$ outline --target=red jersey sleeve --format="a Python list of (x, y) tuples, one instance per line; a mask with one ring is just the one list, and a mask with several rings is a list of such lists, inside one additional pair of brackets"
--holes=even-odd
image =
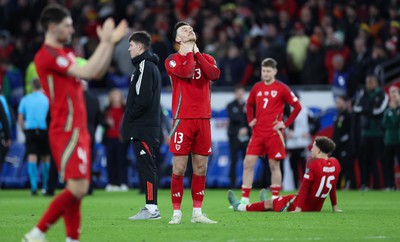
[(218, 67), (216, 65), (214, 58), (207, 54), (203, 54), (199, 52), (198, 51), (195, 55), (196, 59), (197, 59), (201, 69), (209, 80), (216, 80), (218, 79), (220, 75), (220, 71)]
[(302, 108), (300, 103), (297, 97), (290, 89), (290, 88), (285, 85), (284, 91), (284, 95), (283, 95), (285, 102), (292, 106), (294, 108), (285, 122), (285, 127), (289, 127), (294, 121), (300, 112)]
[[(337, 205), (336, 187), (336, 183), (332, 188), (329, 195), (330, 197), (332, 207), (333, 206)], [(338, 179), (341, 169), (339, 161), (335, 158), (331, 157), (333, 158), (329, 158), (329, 160), (335, 163), (336, 179)], [(339, 182), (338, 180), (337, 182)]]
[(333, 206), (337, 205), (337, 201), (336, 190), (336, 186), (333, 186), (330, 192), (330, 198), (332, 207)]
[(254, 112), (256, 100), (255, 97), (255, 88), (254, 86), (250, 92), (249, 96), (246, 103), (246, 112), (248, 123), (249, 123), (255, 118), (255, 114)]
[(185, 56), (180, 56), (184, 58), (183, 62), (178, 56), (180, 54), (173, 54), (168, 57), (165, 61), (165, 67), (167, 71), (167, 72), (180, 78), (190, 79), (193, 77), (195, 68), (194, 58), (193, 53), (189, 53)]
[(312, 163), (312, 159), (309, 159), (307, 162), (303, 181), (302, 181), (301, 185), (297, 199), (297, 207), (299, 207), (303, 210), (304, 210), (307, 198), (307, 197), (310, 193), (312, 184), (314, 179), (314, 173)]

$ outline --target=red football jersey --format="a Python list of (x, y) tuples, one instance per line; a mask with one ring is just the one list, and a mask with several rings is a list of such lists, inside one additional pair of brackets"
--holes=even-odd
[(66, 48), (54, 48), (45, 44), (44, 43), (35, 56), (34, 61), (37, 72), (42, 86), (46, 94), (50, 101), (50, 106), (51, 122), (50, 129), (55, 131), (55, 130), (68, 132), (75, 128), (86, 128), (86, 111), (81, 80), (72, 76), (67, 75), (67, 70), (75, 61), (75, 56), (72, 51)]
[[(282, 121), (285, 103), (287, 103), (292, 106), (297, 102), (298, 102), (298, 98), (294, 94), (286, 85), (279, 81), (275, 80), (272, 84), (265, 84), (262, 80), (254, 85), (249, 95), (246, 106), (246, 111), (249, 124), (255, 117), (258, 120), (253, 128), (253, 134), (265, 136), (271, 136), (277, 133), (273, 130), (274, 122), (275, 120)], [(287, 124), (286, 126), (291, 125)]]
[(328, 160), (322, 159), (309, 159), (307, 162), (304, 178), (299, 191), (299, 194), (295, 202), (295, 206), (300, 207), (304, 211), (320, 211), (327, 196), (330, 195), (332, 206), (337, 204), (336, 193), (336, 185), (338, 181), (339, 174), (341, 170), (340, 164), (336, 158), (329, 158)]
[(198, 53), (194, 56), (193, 53), (189, 53), (185, 56), (177, 53), (169, 56), (165, 61), (165, 66), (171, 81), (173, 91), (172, 96), (172, 115), (174, 119), (189, 118), (211, 118), (211, 98), (210, 81), (218, 79), (221, 71), (216, 67), (214, 59), (210, 55)]

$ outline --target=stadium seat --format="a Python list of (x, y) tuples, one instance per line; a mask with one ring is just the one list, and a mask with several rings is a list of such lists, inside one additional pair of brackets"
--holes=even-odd
[(215, 142), (213, 145), (213, 154), (210, 159), (207, 174), (207, 178), (206, 182), (208, 187), (229, 187), (231, 182), (229, 177), (230, 165), (229, 145), (228, 142)]
[(104, 145), (100, 143), (96, 143), (98, 144), (95, 144), (93, 150), (94, 148), (93, 154), (94, 154), (92, 167), (93, 179), (93, 185), (98, 188), (102, 188), (106, 186), (108, 182), (107, 174), (106, 159), (106, 150)]
[(0, 185), (7, 188), (23, 188), (28, 186), (28, 181), (29, 181), (26, 162), (23, 161), (25, 154), (25, 148), (24, 144), (18, 143), (13, 143), (10, 148), (5, 158), (5, 162), (3, 164), (2, 171), (0, 175)]

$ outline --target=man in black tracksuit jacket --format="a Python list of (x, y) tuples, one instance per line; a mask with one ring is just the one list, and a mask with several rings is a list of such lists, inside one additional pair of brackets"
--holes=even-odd
[(159, 60), (158, 56), (149, 51), (151, 44), (151, 36), (145, 31), (133, 32), (129, 39), (129, 50), (135, 70), (131, 78), (124, 117), (122, 127), (122, 135), (125, 140), (130, 140), (133, 145), (136, 157), (138, 170), (143, 182), (145, 183), (146, 205), (139, 213), (129, 218), (130, 220), (161, 219), (160, 213), (157, 207), (158, 173), (155, 158), (155, 150), (158, 149), (160, 142), (160, 106), (161, 84), (161, 76), (157, 65)]

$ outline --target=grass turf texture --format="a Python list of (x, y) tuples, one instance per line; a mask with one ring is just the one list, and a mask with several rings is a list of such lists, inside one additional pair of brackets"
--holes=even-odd
[[(370, 191), (366, 192), (354, 191), (338, 192), (338, 201), (343, 213), (337, 214), (332, 213), (329, 198), (327, 200), (321, 213), (288, 213), (258, 212), (246, 213), (234, 212), (228, 208), (227, 190), (214, 190), (208, 189), (202, 209), (212, 220), (217, 220), (219, 224), (194, 224), (190, 222), (192, 207), (190, 190), (185, 190), (182, 209), (183, 213), (182, 225), (167, 225), (172, 213), (172, 206), (170, 201), (169, 190), (159, 190), (159, 207), (161, 211), (162, 219), (151, 221), (130, 221), (126, 218), (137, 213), (144, 204), (144, 196), (138, 194), (136, 190), (132, 190), (126, 193), (107, 193), (96, 189), (94, 196), (86, 197), (83, 203), (83, 218), (81, 238), (82, 242), (97, 241), (216, 241), (367, 241), (400, 241), (400, 192), (386, 192)], [(29, 190), (0, 190), (0, 242), (21, 241), (22, 236), (36, 223), (52, 199), (40, 196), (31, 198)], [(60, 220), (47, 232), (47, 239), (51, 242), (65, 241), (64, 222)], [(258, 193), (255, 189), (251, 195), (251, 201), (258, 201)], [(240, 190), (234, 191), (240, 198)]]

